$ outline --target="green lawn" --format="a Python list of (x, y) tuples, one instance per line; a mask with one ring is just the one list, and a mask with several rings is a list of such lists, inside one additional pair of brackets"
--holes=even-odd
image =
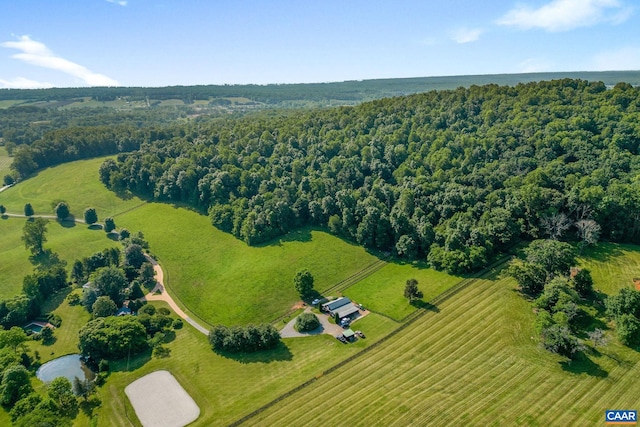
[(96, 209), (100, 222), (106, 217), (111, 216), (144, 203), (142, 200), (134, 197), (126, 200), (107, 190), (99, 181), (98, 170), (105, 158), (98, 158), (89, 160), (73, 162), (50, 168), (40, 171), (37, 175), (22, 182), (0, 193), (0, 204), (4, 205), (10, 213), (23, 214), (25, 203), (31, 203), (36, 214), (53, 215), (54, 211), (51, 205), (54, 200), (64, 200), (70, 205), (71, 213), (82, 220), (85, 208), (92, 207)]
[(176, 339), (167, 346), (171, 349), (171, 356), (166, 359), (154, 359), (144, 355), (129, 362), (129, 372), (126, 368), (126, 361), (111, 364), (112, 372), (107, 383), (99, 390), (104, 405), (99, 410), (99, 426), (128, 426), (137, 423), (132, 409), (124, 393), (124, 388), (133, 381), (157, 369), (165, 369), (171, 372), (197, 403), (201, 410), (200, 418), (192, 425), (197, 426), (227, 425), (298, 385), (318, 375), (324, 370), (384, 336), (398, 325), (380, 316), (370, 315), (358, 322), (358, 327), (367, 334), (367, 339), (348, 345), (342, 344), (330, 336), (288, 339), (276, 351), (234, 358), (223, 357), (212, 352), (204, 335), (187, 326), (178, 331)]
[(33, 351), (37, 351), (40, 355), (40, 362), (45, 363), (55, 358), (70, 354), (78, 353), (78, 331), (91, 319), (91, 315), (80, 305), (71, 306), (66, 302), (65, 297), (71, 292), (81, 293), (80, 288), (73, 291), (69, 290), (56, 294), (43, 308), (43, 314), (55, 313), (61, 317), (62, 321), (61, 326), (55, 329), (54, 334), (55, 339), (52, 343), (45, 345), (40, 341), (33, 341), (29, 343), (29, 348)]
[(362, 248), (339, 239), (324, 232), (306, 228), (291, 233), (269, 244), (258, 247), (251, 247), (239, 240), (214, 228), (207, 217), (188, 210), (164, 204), (150, 203), (116, 218), (117, 222), (124, 225), (132, 231), (143, 230), (153, 253), (157, 256), (165, 271), (165, 280), (174, 296), (190, 311), (210, 324), (217, 323), (233, 324), (270, 321), (289, 310), (299, 298), (293, 287), (293, 278), (297, 270), (307, 267), (314, 276), (316, 289), (325, 289), (372, 263), (376, 259)]
[(579, 426), (604, 424), (603, 415), (606, 408), (637, 408), (640, 403), (640, 354), (614, 342), (598, 352), (589, 352), (585, 359), (570, 364), (539, 347), (533, 328), (534, 315), (529, 304), (516, 292), (513, 280), (494, 275), (477, 281), (439, 306), (437, 312), (429, 312), (403, 331), (366, 354), (288, 398), (281, 401), (247, 423), (251, 425), (285, 426), (294, 425), (327, 425), (327, 412), (342, 425), (422, 425), (439, 426), (462, 425), (574, 425)]
[(618, 290), (624, 287), (633, 287), (633, 278), (640, 278), (640, 246), (632, 245), (622, 245), (606, 243), (600, 243), (595, 247), (584, 250), (584, 256), (580, 258), (580, 266), (590, 270), (594, 281), (594, 287), (607, 294), (617, 293)]
[(344, 291), (345, 295), (372, 310), (382, 313), (399, 321), (417, 309), (410, 304), (403, 294), (407, 279), (414, 278), (418, 281), (418, 287), (424, 294), (423, 301), (428, 301), (460, 281), (463, 277), (455, 276), (428, 268), (422, 264), (411, 264), (389, 263), (378, 271)]
[[(23, 228), (26, 222), (26, 218), (5, 217), (0, 220), (0, 234), (2, 238), (0, 249), (0, 299), (9, 298), (20, 293), (22, 289), (23, 277), (32, 272), (34, 267), (29, 260), (30, 252), (26, 250), (21, 239)], [(54, 220), (49, 220), (47, 236), (47, 241), (44, 245), (45, 249), (50, 249), (67, 262), (67, 267), (69, 271), (74, 261), (82, 257), (88, 256), (107, 247), (120, 246), (120, 244), (107, 238), (105, 233), (101, 230), (92, 230), (82, 223), (70, 227), (62, 225)]]

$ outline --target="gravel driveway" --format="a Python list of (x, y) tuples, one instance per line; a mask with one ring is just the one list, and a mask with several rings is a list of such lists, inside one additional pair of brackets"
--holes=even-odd
[[(280, 332), (281, 337), (283, 338), (302, 337), (323, 334), (328, 334), (333, 336), (342, 335), (343, 330), (340, 326), (329, 322), (328, 316), (324, 314), (316, 314), (321, 323), (320, 327), (313, 331), (305, 332), (303, 333), (296, 331), (294, 327), (297, 317), (288, 322)], [(307, 307), (304, 312), (311, 312), (311, 307)]]

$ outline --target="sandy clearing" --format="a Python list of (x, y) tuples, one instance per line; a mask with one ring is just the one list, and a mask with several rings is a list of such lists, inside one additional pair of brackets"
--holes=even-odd
[(178, 382), (172, 374), (165, 370), (160, 370), (151, 373), (129, 384), (125, 389), (125, 393), (128, 397), (143, 427), (182, 427), (196, 420), (200, 413), (200, 409), (191, 397)]

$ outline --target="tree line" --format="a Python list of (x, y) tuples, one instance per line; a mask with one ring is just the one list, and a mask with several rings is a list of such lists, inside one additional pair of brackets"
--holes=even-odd
[(210, 215), (213, 225), (255, 246), (303, 225), (320, 226), (369, 248), (390, 252), (407, 259), (427, 259), (434, 267), (453, 272), (473, 271), (486, 266), (493, 256), (521, 239), (558, 238), (575, 240), (585, 238), (580, 221), (595, 222), (598, 237), (613, 241), (640, 242), (640, 188), (634, 180), (640, 170), (640, 90), (624, 83), (608, 90), (603, 83), (567, 79), (506, 87), (488, 85), (379, 100), (356, 106), (298, 112), (294, 114), (193, 121), (173, 128), (172, 137), (145, 140), (136, 151), (119, 155), (117, 160), (106, 160), (100, 170), (100, 180), (115, 191), (129, 191), (161, 201), (186, 203)]

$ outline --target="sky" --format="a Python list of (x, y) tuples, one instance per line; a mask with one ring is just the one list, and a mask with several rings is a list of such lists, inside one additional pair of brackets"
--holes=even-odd
[(640, 0), (274, 0), (0, 0), (0, 88), (80, 87), (87, 86), (165, 86), (173, 85), (302, 83), (391, 78), (562, 71), (640, 70)]

